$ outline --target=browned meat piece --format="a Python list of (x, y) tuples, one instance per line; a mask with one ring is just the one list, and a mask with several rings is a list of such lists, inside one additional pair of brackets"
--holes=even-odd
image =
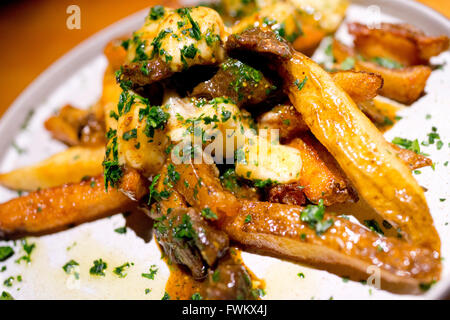
[(203, 286), (203, 297), (208, 300), (248, 300), (257, 298), (252, 293), (252, 284), (250, 276), (240, 261), (237, 261), (229, 254), (221, 259), (216, 269), (214, 270), (209, 270), (208, 277)]
[(258, 28), (250, 28), (239, 34), (233, 34), (229, 36), (225, 45), (226, 50), (230, 52), (237, 51), (248, 51), (280, 57), (286, 59), (291, 56), (291, 45), (283, 39), (271, 31), (263, 31)]
[(120, 77), (120, 80), (125, 81), (131, 81), (133, 88), (140, 87), (165, 79), (171, 76), (175, 72), (172, 72), (164, 61), (158, 58), (152, 60), (141, 63), (136, 62), (128, 64), (124, 64), (122, 70)]
[(238, 215), (232, 224), (226, 226), (226, 230), (232, 240), (236, 241), (255, 251), (262, 252), (267, 252), (283, 258), (288, 258), (307, 263), (335, 272), (352, 270), (361, 277), (366, 278), (367, 266), (376, 265), (381, 271), (382, 288), (398, 291), (420, 293), (419, 284), (439, 279), (440, 269), (440, 260), (433, 250), (418, 247), (396, 238), (381, 237), (376, 233), (346, 219), (325, 213), (322, 221), (334, 220), (332, 226), (320, 236), (308, 223), (300, 219), (302, 208), (298, 206), (263, 202), (255, 202), (242, 200), (243, 205)]
[(289, 184), (277, 185), (269, 189), (267, 197), (267, 201), (276, 203), (280, 203), (292, 205), (302, 205), (306, 203), (306, 198), (303, 191), (303, 186), (298, 183)]
[(431, 37), (426, 35), (420, 30), (408, 24), (402, 24), (382, 23), (379, 28), (373, 28), (356, 22), (348, 24), (349, 33), (355, 36), (354, 42), (355, 47), (359, 53), (363, 55), (365, 59), (382, 58), (389, 58), (398, 62), (405, 66), (409, 66), (423, 64), (428, 64), (429, 59), (448, 49), (449, 45), (449, 38), (446, 36)]
[(144, 181), (136, 171), (127, 171), (122, 178), (120, 188), (123, 192), (113, 188), (105, 191), (103, 175), (98, 177), (58, 187), (32, 192), (28, 195), (13, 199), (0, 205), (0, 236), (27, 234), (41, 234), (63, 229), (63, 228), (125, 211), (136, 207), (137, 202), (131, 199), (138, 200), (146, 194), (148, 189)]
[(162, 215), (157, 220), (155, 228), (157, 239), (170, 259), (175, 262), (186, 266), (191, 270), (192, 274), (195, 279), (203, 279), (206, 275), (207, 267), (214, 265), (218, 258), (224, 255), (228, 249), (229, 243), (227, 235), (223, 232), (217, 230), (209, 225), (201, 216), (199, 212), (191, 208), (174, 208), (166, 215)]
[(259, 71), (244, 63), (235, 59), (230, 58), (221, 64), (219, 70), (210, 80), (201, 83), (195, 87), (191, 95), (197, 97), (210, 99), (218, 97), (227, 97), (232, 99), (240, 107), (246, 105), (252, 105), (260, 103), (266, 100), (277, 87)]

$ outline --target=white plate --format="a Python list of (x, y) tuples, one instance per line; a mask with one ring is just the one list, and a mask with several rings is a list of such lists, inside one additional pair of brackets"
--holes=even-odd
[[(126, 222), (120, 214), (113, 217), (85, 224), (69, 230), (50, 235), (27, 239), (31, 243), (37, 243), (32, 255), (32, 262), (28, 265), (14, 263), (22, 253), (20, 243), (15, 243), (15, 256), (1, 265), (7, 265), (7, 271), (0, 273), (0, 285), (7, 277), (21, 275), (23, 280), (8, 288), (4, 287), (0, 289), (8, 291), (17, 299), (160, 299), (164, 292), (164, 288), (169, 272), (153, 240), (146, 243), (129, 229), (124, 236), (112, 231)], [(148, 10), (143, 10), (109, 27), (82, 43), (55, 63), (41, 75), (19, 96), (0, 121), (1, 172), (39, 161), (64, 148), (63, 144), (53, 141), (43, 127), (43, 121), (53, 112), (66, 103), (85, 108), (96, 101), (100, 97), (102, 74), (107, 62), (101, 51), (110, 40), (139, 29)], [(385, 135), (389, 139), (398, 136), (423, 141), (432, 126), (436, 126), (444, 144), (443, 148), (437, 152), (435, 145), (423, 148), (437, 164), (434, 172), (431, 168), (422, 169), (422, 174), (416, 176), (420, 184), (428, 189), (426, 195), (434, 220), (442, 241), (442, 256), (450, 260), (450, 226), (445, 224), (449, 221), (449, 169), (442, 164), (450, 158), (448, 143), (450, 139), (448, 103), (450, 96), (450, 53), (446, 52), (431, 60), (435, 63), (448, 62), (443, 70), (433, 72), (427, 84), (426, 95), (411, 106), (401, 111), (402, 120)], [(274, 258), (245, 253), (243, 257), (249, 268), (266, 281), (267, 298), (272, 299), (366, 299), (441, 298), (450, 293), (450, 263), (444, 259), (443, 264), (442, 280), (423, 296), (397, 295), (354, 282), (344, 282), (341, 278), (327, 272), (313, 269), (299, 264), (282, 261)], [(431, 34), (450, 34), (450, 21), (422, 4), (407, 0), (396, 1), (380, 0), (365, 1), (359, 0), (349, 8), (347, 19), (367, 22), (367, 15), (377, 8), (366, 9), (371, 5), (379, 5), (382, 20), (407, 21)], [(81, 280), (75, 283), (62, 271), (62, 266), (71, 259), (80, 263)], [(109, 263), (106, 277), (98, 279), (89, 276), (89, 269), (98, 257)], [(126, 262), (134, 262), (126, 278), (122, 279), (112, 273), (113, 268)], [(160, 268), (155, 280), (148, 280), (140, 276), (154, 263)], [(0, 202), (6, 201), (17, 194), (5, 189), (0, 189)], [(21, 127), (30, 110), (35, 111), (27, 128), (23, 131)], [(19, 155), (12, 145), (13, 141), (20, 148), (26, 149), (26, 153)], [(349, 41), (347, 33), (341, 28), (338, 33), (342, 40)], [(0, 245), (14, 245), (13, 242), (0, 241)], [(297, 276), (298, 272), (304, 273), (304, 280)], [(146, 287), (152, 289), (149, 294), (145, 294)], [(431, 114), (431, 119), (425, 120), (427, 114)], [(444, 203), (439, 198), (448, 198)]]

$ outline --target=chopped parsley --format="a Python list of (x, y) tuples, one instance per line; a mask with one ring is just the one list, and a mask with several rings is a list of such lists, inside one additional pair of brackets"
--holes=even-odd
[(318, 205), (308, 205), (301, 213), (300, 219), (304, 222), (308, 223), (309, 227), (315, 230), (317, 235), (321, 235), (331, 227), (334, 223), (333, 219), (329, 219), (323, 222), (324, 217), (325, 209), (323, 202), (323, 199), (320, 199)]
[(120, 234), (124, 234), (128, 231), (127, 230), (126, 226), (122, 226), (124, 227), (121, 227), (114, 229), (115, 232)]
[(161, 300), (170, 300), (171, 299), (170, 295), (166, 292), (165, 292)]
[(205, 208), (201, 211), (201, 215), (205, 218), (211, 220), (217, 220), (218, 218), (216, 214), (209, 208)]
[(65, 273), (69, 275), (73, 274), (76, 280), (77, 278), (77, 281), (80, 277), (79, 273), (76, 271), (76, 267), (79, 266), (79, 263), (73, 260), (71, 260), (65, 264), (62, 268), (65, 272)]
[(105, 274), (104, 272), (107, 268), (107, 263), (105, 262), (100, 258), (100, 259), (94, 261), (94, 265), (90, 268), (90, 271), (89, 271), (91, 275), (100, 276), (105, 276)]
[(373, 220), (364, 220), (364, 225), (368, 227), (371, 231), (373, 231), (382, 235), (384, 235), (384, 233), (377, 221), (372, 219)]
[(298, 89), (299, 91), (302, 90), (302, 89), (306, 83), (308, 79), (308, 78), (306, 75), (305, 78), (300, 82), (297, 78), (294, 82), (294, 84)]
[(251, 222), (252, 220), (252, 216), (249, 214), (248, 214), (245, 219), (244, 222), (246, 224)]
[(264, 180), (262, 180), (258, 179), (254, 180), (254, 186), (258, 188), (262, 188), (269, 187), (273, 185), (278, 184), (278, 182), (270, 179), (271, 178)]
[(372, 59), (372, 61), (380, 66), (391, 69), (396, 69), (403, 68), (403, 66), (400, 62), (399, 64), (398, 62), (388, 58), (378, 57), (376, 57)]
[(196, 292), (198, 293), (194, 293), (191, 297), (191, 300), (203, 300), (203, 297), (199, 294), (201, 293)]
[(164, 16), (165, 11), (163, 6), (159, 5), (155, 6), (150, 9), (149, 18), (151, 20), (157, 20)]
[(354, 68), (355, 64), (355, 59), (351, 57), (347, 57), (341, 64), (341, 69), (344, 70), (349, 70)]
[(158, 269), (156, 265), (152, 265), (150, 268), (148, 273), (142, 273), (141, 276), (148, 279), (154, 280), (155, 277), (158, 271)]
[(22, 248), (25, 253), (26, 254), (20, 257), (20, 258), (16, 260), (16, 263), (20, 263), (22, 260), (28, 263), (32, 262), (31, 261), (31, 254), (32, 252), (35, 248), (35, 243), (29, 244), (28, 243), (27, 239), (23, 239), (22, 242)]
[(413, 151), (418, 154), (420, 154), (420, 148), (418, 140), (416, 139), (413, 141), (405, 138), (395, 137), (391, 142), (405, 149)]
[(137, 130), (136, 128), (129, 131), (125, 132), (124, 131), (122, 138), (126, 141), (130, 141), (128, 140), (137, 138)]
[(0, 300), (14, 300), (14, 299), (11, 294), (5, 291), (4, 291), (1, 293)]
[(194, 229), (193, 228), (190, 217), (186, 214), (184, 214), (182, 218), (182, 219), (181, 223), (173, 228), (174, 237), (180, 239), (192, 240), (196, 237), (196, 233)]
[(128, 262), (127, 262), (122, 265), (117, 267), (113, 270), (113, 273), (117, 275), (121, 278), (122, 278), (126, 277), (127, 273), (125, 273), (125, 270), (129, 268), (132, 264), (131, 264)]
[(2, 262), (6, 260), (11, 257), (14, 253), (14, 250), (9, 246), (0, 246), (0, 262)]

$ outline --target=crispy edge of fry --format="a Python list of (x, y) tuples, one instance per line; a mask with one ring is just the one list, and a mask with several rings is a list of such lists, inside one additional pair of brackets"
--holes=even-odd
[(404, 149), (396, 145), (391, 143), (392, 148), (396, 151), (396, 156), (402, 160), (410, 169), (410, 170), (414, 170), (420, 168), (428, 166), (431, 166), (433, 163), (431, 159), (424, 156), (420, 154), (418, 154), (411, 150)]
[[(103, 176), (98, 176), (89, 180), (34, 192), (22, 197), (16, 198), (0, 205), (0, 233), (1, 237), (19, 236), (25, 234), (43, 234), (60, 230), (67, 227), (122, 212), (135, 207), (137, 203), (121, 191), (111, 188), (105, 192)], [(137, 199), (146, 192), (145, 181), (135, 172), (129, 171), (123, 176), (123, 181), (120, 188), (129, 194), (133, 194)]]
[(427, 80), (431, 73), (431, 68), (427, 66), (421, 66), (423, 65), (409, 67), (400, 69), (391, 69), (379, 66), (375, 63), (364, 61), (356, 61), (355, 66), (359, 70), (380, 74), (383, 78), (384, 84), (380, 91), (380, 94), (397, 101), (406, 104), (410, 104), (417, 100), (421, 95), (425, 88)]
[[(376, 265), (380, 268), (383, 284), (389, 285), (389, 290), (405, 290), (410, 293), (420, 293), (419, 284), (439, 279), (441, 265), (439, 258), (435, 256), (432, 250), (425, 248), (418, 248), (398, 239), (382, 237), (367, 229), (344, 218), (326, 214), (324, 219), (334, 219), (334, 225), (323, 235), (319, 236), (304, 222), (300, 221), (301, 207), (263, 202), (243, 201), (240, 212), (233, 222), (225, 226), (227, 232), (232, 239), (245, 245), (249, 249), (299, 261), (323, 268), (332, 272), (340, 268), (344, 272), (349, 272), (349, 269), (359, 271), (358, 276), (367, 276), (369, 266)], [(352, 239), (352, 234), (359, 234), (358, 240)], [(409, 263), (404, 263), (405, 256)], [(347, 247), (345, 243), (353, 243)], [(378, 248), (389, 248), (389, 250), (380, 249)]]
[[(365, 71), (370, 73), (379, 74), (383, 80), (383, 85), (380, 90), (380, 94), (397, 101), (406, 104), (411, 104), (419, 98), (425, 88), (427, 80), (431, 73), (431, 67), (421, 65), (397, 69), (391, 69), (380, 66), (372, 62), (367, 61), (363, 61), (356, 59), (355, 64), (355, 69), (359, 71)], [(334, 38), (332, 49), (333, 47), (333, 54), (338, 63), (342, 63), (346, 58), (355, 56), (354, 50), (335, 39)]]
[[(376, 127), (363, 114), (349, 97), (340, 87), (336, 86), (329, 75), (318, 65), (310, 59), (298, 52), (294, 52), (292, 58), (284, 62), (285, 70), (285, 88), (293, 104), (301, 114), (315, 136), (330, 152), (337, 161), (360, 195), (385, 219), (395, 226), (401, 229), (405, 238), (416, 244), (426, 246), (440, 252), (440, 238), (433, 224), (433, 220), (430, 214), (423, 191), (405, 164), (395, 157), (395, 152)], [(294, 79), (303, 79), (306, 75), (309, 79), (300, 91), (294, 83)], [(375, 163), (378, 170), (373, 170)]]
[(341, 203), (349, 201), (355, 201), (359, 198), (356, 193), (330, 153), (310, 134), (304, 134), (297, 138), (292, 140), (288, 145), (295, 148), (300, 151), (302, 158), (302, 171), (298, 183), (304, 188), (298, 191), (303, 191), (308, 199), (316, 204), (321, 198), (327, 206), (337, 203)]
[(426, 36), (423, 32), (408, 24), (402, 24), (382, 23), (379, 28), (370, 28), (366, 25), (354, 22), (348, 24), (349, 33), (355, 37), (354, 43), (356, 48), (364, 57), (369, 59), (377, 57), (387, 57), (399, 62), (406, 66), (422, 64), (427, 64), (429, 59), (448, 49), (449, 45), (449, 38), (444, 35), (435, 37), (431, 36)]
[(0, 185), (14, 190), (29, 191), (54, 187), (69, 183), (76, 183), (86, 177), (90, 177), (100, 175), (103, 169), (102, 166), (105, 150), (103, 145), (98, 147), (72, 147), (54, 155), (45, 160), (33, 165), (24, 167), (5, 173), (0, 174)]
[(348, 70), (350, 71), (339, 71), (330, 73), (331, 76), (334, 82), (338, 85), (357, 103), (363, 102), (372, 99), (377, 96), (379, 92), (383, 86), (383, 78), (379, 74), (371, 73), (371, 72)]

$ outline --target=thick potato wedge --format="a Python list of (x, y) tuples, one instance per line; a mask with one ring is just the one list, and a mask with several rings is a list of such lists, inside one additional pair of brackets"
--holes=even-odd
[(303, 188), (298, 192), (303, 192), (311, 202), (316, 203), (323, 198), (324, 204), (328, 206), (335, 203), (342, 203), (348, 201), (357, 200), (357, 194), (352, 188), (349, 182), (329, 152), (311, 135), (306, 133), (297, 138), (292, 140), (288, 145), (300, 151), (302, 162), (302, 170), (297, 184)]
[(101, 174), (103, 169), (102, 164), (105, 152), (105, 146), (97, 147), (71, 147), (37, 164), (17, 169), (7, 173), (0, 174), (0, 185), (16, 190), (29, 191), (54, 187), (69, 183), (75, 183), (80, 181), (85, 177), (97, 176)]
[[(379, 93), (384, 96), (405, 104), (410, 104), (418, 99), (424, 90), (426, 85), (426, 82), (431, 73), (431, 68), (427, 66), (414, 66), (396, 69), (390, 69), (369, 61), (363, 61), (355, 58), (355, 69), (358, 71), (363, 71), (380, 75), (383, 80), (383, 85)], [(348, 47), (336, 40), (333, 41), (333, 54), (337, 62), (341, 63), (349, 57), (355, 57), (354, 49)]]
[(349, 23), (348, 26), (349, 33), (355, 37), (354, 42), (355, 48), (364, 58), (369, 59), (380, 57), (385, 58), (389, 58), (398, 62), (405, 66), (410, 66), (422, 64), (428, 64), (429, 59), (448, 49), (449, 45), (449, 38), (445, 35), (436, 37), (426, 36), (423, 32), (408, 24), (402, 24), (382, 23), (379, 28), (370, 28), (366, 25), (358, 23)]
[(356, 61), (355, 66), (357, 70), (369, 72), (378, 74), (382, 76), (384, 84), (379, 93), (384, 96), (405, 104), (410, 104), (417, 100), (421, 95), (425, 88), (427, 80), (431, 73), (431, 68), (427, 66), (415, 66), (399, 69), (391, 69), (383, 67), (371, 62), (363, 61)]
[(134, 208), (138, 203), (132, 199), (140, 199), (148, 190), (144, 180), (135, 171), (128, 171), (123, 177), (120, 188), (123, 192), (116, 189), (110, 188), (108, 192), (105, 191), (103, 175), (80, 182), (34, 192), (24, 196), (13, 199), (0, 205), (0, 237), (11, 236), (26, 234), (39, 234), (51, 232), (73, 225), (100, 218)]
[[(331, 77), (318, 65), (307, 57), (294, 51), (290, 60), (284, 60), (285, 70), (285, 88), (293, 104), (302, 116), (316, 138), (328, 149), (357, 190), (359, 195), (384, 218), (394, 226), (401, 229), (403, 236), (414, 243), (440, 251), (440, 239), (433, 225), (433, 221), (428, 208), (423, 191), (414, 178), (406, 165), (395, 156), (395, 151), (385, 140), (381, 133), (359, 109), (346, 93), (332, 81)], [(308, 80), (300, 91), (295, 81), (302, 81), (306, 76)]]
[(247, 248), (303, 262), (332, 271), (345, 272), (345, 276), (356, 274), (354, 280), (360, 280), (366, 278), (370, 272), (369, 266), (378, 266), (381, 272), (382, 288), (420, 294), (419, 284), (439, 279), (440, 269), (440, 261), (433, 251), (427, 248), (418, 248), (399, 239), (380, 237), (374, 232), (343, 218), (325, 214), (324, 220), (333, 219), (334, 223), (332, 227), (320, 236), (304, 222), (300, 218), (302, 207), (263, 202), (255, 202), (243, 200), (241, 209), (236, 219), (225, 228), (231, 239), (245, 245)]

